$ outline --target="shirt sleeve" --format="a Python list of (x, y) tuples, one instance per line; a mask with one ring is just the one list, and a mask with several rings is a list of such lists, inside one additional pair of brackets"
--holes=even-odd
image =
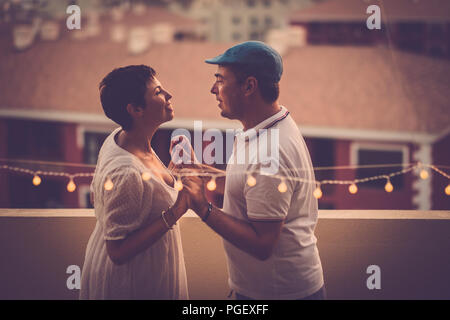
[(283, 176), (290, 173), (279, 165), (278, 171), (275, 175), (272, 173), (264, 173), (260, 165), (252, 165), (248, 169), (253, 172), (253, 176), (256, 180), (256, 184), (251, 187), (245, 182), (244, 193), (247, 209), (247, 215), (250, 220), (271, 221), (285, 220), (289, 210), (292, 196), (295, 190), (296, 182), (288, 179), (283, 180), (286, 186), (286, 192), (280, 192), (278, 188), (281, 182), (282, 182), (279, 176)]
[[(106, 182), (108, 178), (112, 181), (114, 187), (110, 190), (103, 189), (104, 218), (103, 220), (105, 240), (116, 240), (125, 238), (129, 234), (139, 228), (146, 217), (146, 215), (142, 208), (143, 196), (144, 190), (143, 181), (139, 172), (134, 169), (117, 170), (104, 177), (104, 181), (102, 181), (102, 185)], [(146, 199), (146, 201), (151, 201), (151, 199)]]

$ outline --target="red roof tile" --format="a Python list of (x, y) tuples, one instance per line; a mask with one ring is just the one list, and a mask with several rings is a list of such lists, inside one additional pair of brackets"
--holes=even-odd
[[(450, 62), (382, 48), (353, 47), (310, 46), (291, 50), (283, 57), (285, 70), (281, 84), (280, 102), (289, 109), (298, 124), (338, 128), (357, 128), (370, 130), (409, 131), (427, 133), (439, 133), (450, 125)], [(205, 64), (203, 60), (221, 54), (229, 45), (197, 42), (179, 42), (152, 46), (146, 53), (139, 55), (129, 55), (126, 46), (112, 42), (106, 37), (76, 41), (64, 36), (61, 40), (53, 42), (40, 42), (25, 52), (16, 53), (9, 50), (0, 53), (0, 108), (65, 111), (103, 114), (99, 99), (98, 84), (103, 77), (114, 68), (131, 64), (149, 64), (157, 70), (159, 79), (172, 95), (176, 118), (214, 120), (221, 120), (215, 97), (209, 93), (214, 80), (215, 66)]]

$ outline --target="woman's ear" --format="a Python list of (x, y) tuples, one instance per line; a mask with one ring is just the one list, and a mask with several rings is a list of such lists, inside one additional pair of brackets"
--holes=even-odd
[(143, 110), (141, 107), (135, 106), (134, 105), (129, 103), (126, 107), (127, 111), (133, 119), (134, 118), (142, 116)]

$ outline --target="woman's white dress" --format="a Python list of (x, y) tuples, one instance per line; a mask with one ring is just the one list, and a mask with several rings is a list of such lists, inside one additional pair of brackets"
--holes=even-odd
[[(146, 168), (140, 160), (132, 154), (117, 145), (114, 137), (120, 132), (119, 127), (107, 137), (100, 151), (91, 189), (94, 193), (94, 205), (97, 222), (94, 230), (88, 242), (83, 266), (80, 299), (188, 299), (187, 281), (179, 227), (177, 224), (152, 245), (123, 265), (115, 265), (108, 256), (106, 248), (106, 240), (122, 239), (139, 228), (144, 224), (161, 218), (161, 212), (174, 204), (177, 197), (178, 191), (168, 185)], [(112, 190), (105, 190), (104, 184), (109, 179), (113, 182)], [(142, 180), (143, 171), (149, 172), (152, 177), (148, 180)]]

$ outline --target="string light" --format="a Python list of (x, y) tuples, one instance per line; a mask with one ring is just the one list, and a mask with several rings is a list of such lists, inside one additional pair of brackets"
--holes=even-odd
[[(357, 184), (386, 178), (385, 191), (389, 193), (393, 191), (394, 187), (389, 179), (416, 169), (420, 170), (419, 175), (420, 179), (427, 179), (430, 175), (428, 168), (450, 180), (450, 175), (444, 172), (434, 165), (418, 163), (417, 164), (401, 165), (403, 164), (379, 165), (384, 168), (398, 166), (405, 166), (403, 170), (386, 175), (387, 174), (348, 181), (342, 180), (326, 180), (320, 181), (310, 180), (291, 175), (282, 176), (276, 174), (271, 177), (280, 179), (280, 183), (277, 190), (281, 193), (287, 192), (286, 180), (290, 180), (305, 183), (312, 183), (317, 185), (313, 195), (319, 200), (323, 195), (321, 188), (321, 184), (332, 184), (349, 185), (348, 190), (352, 195), (358, 192)], [(86, 177), (93, 178), (94, 172), (86, 173), (78, 173), (72, 174), (64, 172), (42, 171), (34, 171), (23, 168), (4, 165), (0, 165), (0, 169), (4, 169), (20, 173), (29, 174), (33, 176), (32, 182), (34, 186), (38, 186), (43, 182), (41, 177), (48, 176), (55, 176), (66, 177), (70, 180), (66, 187), (68, 192), (74, 192), (77, 187), (74, 181), (75, 177)], [(182, 176), (197, 176), (212, 177), (207, 184), (207, 188), (212, 191), (217, 188), (216, 177), (226, 176), (225, 172), (221, 173), (213, 173), (193, 171), (186, 171), (181, 173), (177, 173), (177, 178), (173, 187), (180, 192), (184, 188), (181, 179)], [(18, 160), (0, 159), (0, 161), (11, 161), (47, 165), (51, 164), (58, 165), (63, 165), (63, 163), (54, 163), (28, 160), (24, 161)], [(247, 176), (247, 183), (251, 188), (257, 183), (256, 179), (253, 175), (254, 171), (243, 171)], [(363, 167), (368, 167), (368, 165), (352, 166), (330, 167), (313, 168), (313, 170), (344, 169), (349, 169)], [(114, 186), (113, 182), (108, 178), (104, 185), (105, 190), (112, 190)], [(142, 180), (149, 180), (151, 176), (150, 172), (145, 171), (141, 174)], [(448, 184), (444, 190), (446, 195), (450, 195), (450, 184)], [(301, 168), (293, 168), (287, 170), (304, 170)], [(439, 166), (442, 168), (450, 168), (445, 166)], [(375, 165), (370, 165), (371, 168), (375, 168)], [(75, 167), (77, 165), (68, 163)]]
[(151, 175), (150, 172), (146, 171), (144, 171), (141, 176), (143, 177), (141, 178), (145, 181), (147, 181), (151, 179)]
[(37, 174), (35, 175), (34, 176), (32, 182), (34, 186), (38, 186), (40, 185), (42, 180), (41, 179)]
[(358, 190), (357, 186), (355, 185), (357, 184), (351, 184), (349, 187), (349, 192), (352, 194), (356, 194)]
[(320, 199), (321, 198), (323, 194), (321, 189), (319, 184), (314, 191), (313, 194), (316, 199)]
[(248, 186), (252, 187), (256, 185), (256, 180), (252, 175), (248, 175), (247, 182)]
[(114, 185), (111, 179), (109, 178), (107, 178), (107, 180), (104, 184), (104, 189), (108, 191), (112, 190)]
[(284, 180), (285, 179), (282, 179), (280, 184), (278, 186), (278, 191), (281, 193), (285, 193), (287, 190), (287, 186)]
[(181, 177), (178, 177), (174, 184), (174, 188), (178, 191), (181, 191), (183, 188), (183, 184), (180, 178)]
[(76, 186), (72, 178), (71, 178), (68, 184), (67, 185), (67, 191), (72, 192), (74, 192), (76, 190)]
[(429, 176), (428, 171), (424, 169), (423, 168), (420, 172), (420, 177), (422, 180), (426, 180)]
[(217, 186), (216, 183), (215, 178), (211, 178), (211, 179), (207, 184), (207, 188), (209, 191), (213, 191), (215, 190)]
[(389, 193), (393, 191), (394, 188), (390, 181), (390, 179), (388, 179), (386, 184), (385, 187), (385, 191)]

